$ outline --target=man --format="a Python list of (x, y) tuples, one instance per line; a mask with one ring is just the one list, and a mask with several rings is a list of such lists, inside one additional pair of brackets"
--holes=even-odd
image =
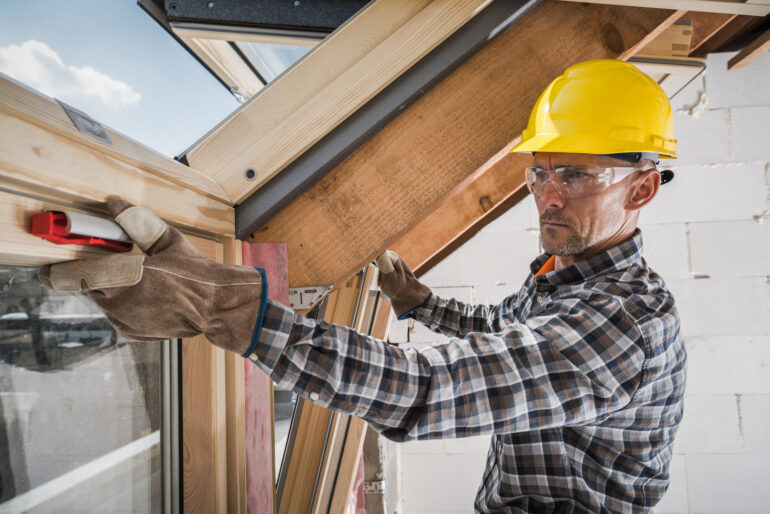
[(329, 408), (362, 417), (384, 436), (398, 441), (493, 434), (486, 471), (475, 502), (477, 512), (645, 512), (655, 505), (668, 487), (673, 438), (681, 418), (686, 358), (673, 297), (642, 258), (641, 234), (636, 227), (639, 211), (657, 194), (662, 174), (655, 167), (658, 157), (676, 157), (669, 100), (657, 84), (630, 64), (603, 59), (573, 66), (547, 88), (538, 101), (517, 150), (534, 154), (526, 176), (540, 215), (543, 254), (534, 261), (524, 287), (497, 306), (472, 306), (434, 296), (394, 253), (380, 256), (381, 286), (400, 318), (411, 317), (453, 338), (447, 343), (422, 350), (400, 349), (347, 328), (308, 319), (265, 299), (267, 286), (262, 270), (216, 264), (195, 251), (183, 236), (143, 208), (116, 201), (109, 202), (116, 219), (149, 256), (118, 256), (56, 265), (42, 269), (40, 279), (50, 287), (87, 291), (125, 336), (145, 341), (205, 334), (212, 343), (250, 358), (279, 384)]

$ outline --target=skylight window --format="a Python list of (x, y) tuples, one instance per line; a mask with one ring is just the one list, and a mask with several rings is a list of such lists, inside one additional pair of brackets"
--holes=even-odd
[(278, 44), (246, 42), (238, 42), (237, 45), (240, 50), (265, 81), (269, 83), (302, 57), (313, 47), (311, 46), (298, 46)]

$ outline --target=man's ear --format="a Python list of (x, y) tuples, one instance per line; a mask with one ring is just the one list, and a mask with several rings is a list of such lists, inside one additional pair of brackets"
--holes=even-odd
[(660, 172), (656, 169), (651, 169), (643, 172), (634, 182), (629, 191), (626, 202), (626, 210), (637, 210), (646, 205), (656, 196), (660, 186)]

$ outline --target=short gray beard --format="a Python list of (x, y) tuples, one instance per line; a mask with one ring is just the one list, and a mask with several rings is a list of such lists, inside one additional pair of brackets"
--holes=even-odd
[(589, 246), (588, 241), (576, 234), (572, 234), (565, 243), (560, 245), (556, 244), (547, 243), (541, 231), (540, 236), (540, 243), (545, 253), (558, 256), (568, 256), (582, 254)]

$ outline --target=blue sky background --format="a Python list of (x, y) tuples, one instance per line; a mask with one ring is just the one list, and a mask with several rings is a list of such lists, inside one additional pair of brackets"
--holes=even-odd
[(173, 156), (183, 151), (240, 105), (233, 96), (175, 40), (132, 0), (3, 0), (0, 9), (0, 71), (84, 111), (98, 121), (168, 156)]

